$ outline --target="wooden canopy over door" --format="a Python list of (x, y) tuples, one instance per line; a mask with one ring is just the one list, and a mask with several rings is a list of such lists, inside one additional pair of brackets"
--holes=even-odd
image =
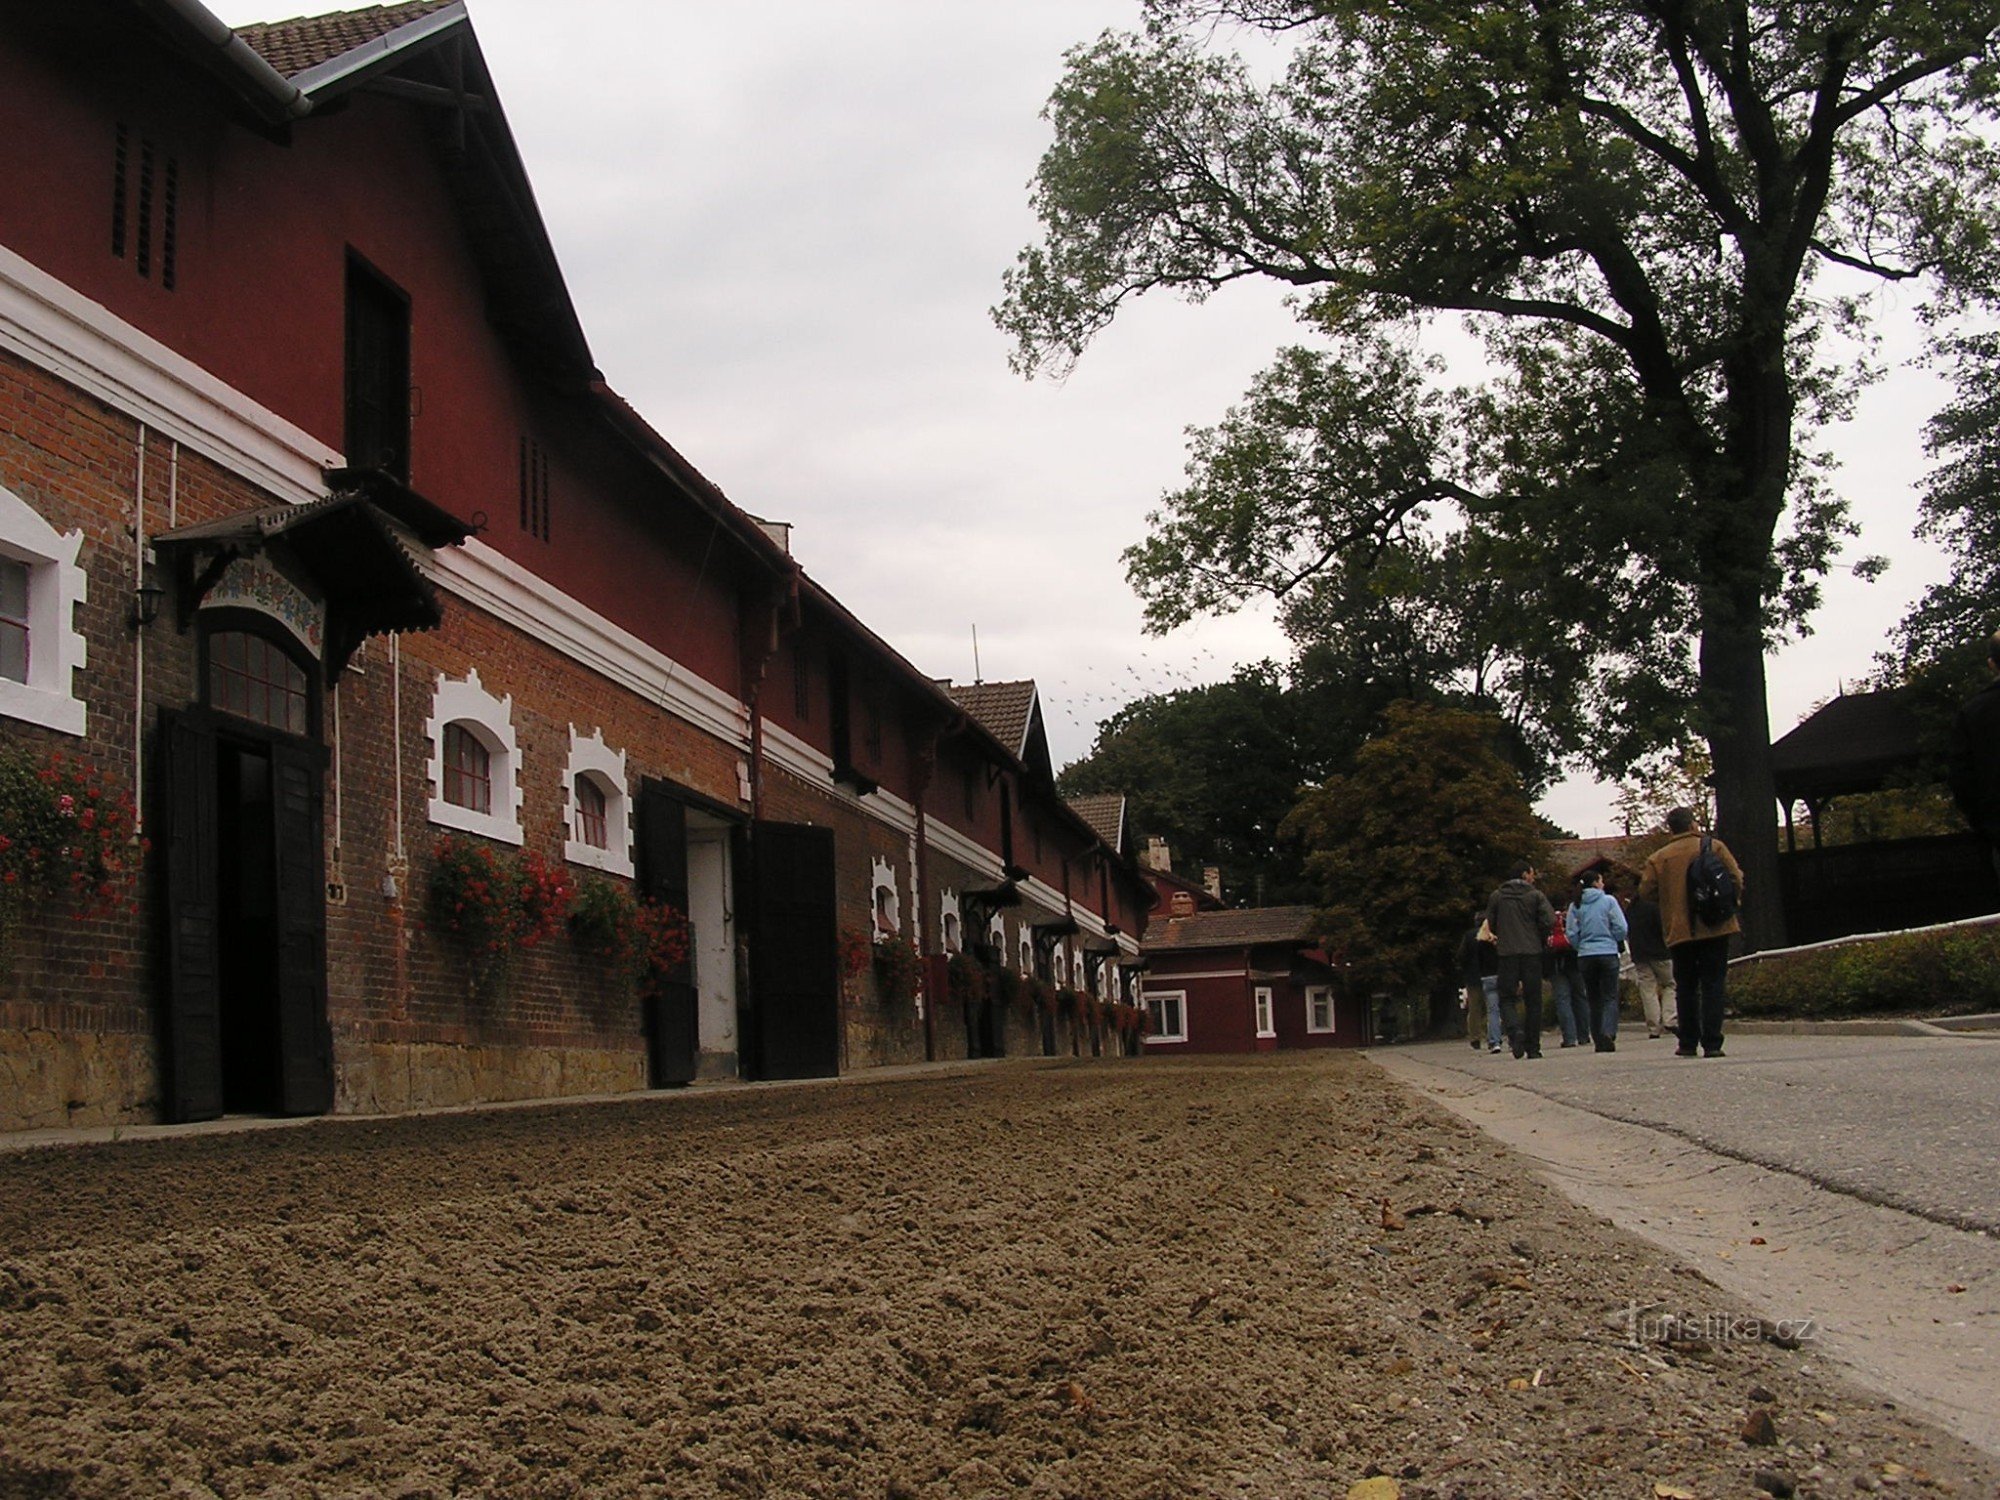
[(765, 1080), (836, 1076), (839, 1070), (840, 1008), (835, 892), (835, 837), (830, 828), (759, 821), (752, 828), (747, 905), (751, 917), (750, 970), (754, 1029), (746, 1029), (744, 1041), (754, 1076)]

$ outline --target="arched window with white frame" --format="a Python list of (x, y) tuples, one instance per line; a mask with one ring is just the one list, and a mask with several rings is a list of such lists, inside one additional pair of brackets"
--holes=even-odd
[(632, 879), (636, 869), (632, 851), (631, 810), (625, 752), (608, 748), (599, 730), (583, 737), (571, 724), (569, 752), (564, 779), (567, 825), (565, 856), (570, 863)]
[(512, 696), (496, 697), (485, 690), (475, 669), (464, 679), (439, 678), (427, 731), (431, 743), (429, 821), (438, 825), (516, 845), (523, 844), (519, 751), (512, 722)]
[(888, 860), (877, 857), (872, 859), (871, 872), (871, 903), (874, 933), (877, 938), (900, 936), (902, 931), (894, 868)]
[(79, 559), (85, 534), (80, 529), (61, 534), (12, 492), (0, 487), (0, 715), (76, 736), (86, 734), (87, 714), (74, 675), (87, 664), (87, 641), (75, 622), (77, 609), (87, 598), (87, 577)]
[(948, 955), (956, 955), (963, 950), (963, 932), (959, 899), (955, 891), (946, 886), (940, 893), (940, 917), (939, 930), (944, 952)]

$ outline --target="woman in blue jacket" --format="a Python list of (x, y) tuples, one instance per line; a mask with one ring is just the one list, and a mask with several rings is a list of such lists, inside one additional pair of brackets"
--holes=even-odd
[(1576, 952), (1584, 1014), (1594, 1016), (1596, 1051), (1615, 1052), (1619, 997), (1619, 951), (1628, 933), (1628, 923), (1620, 903), (1603, 890), (1601, 873), (1591, 871), (1583, 874), (1577, 902), (1568, 909), (1565, 929)]

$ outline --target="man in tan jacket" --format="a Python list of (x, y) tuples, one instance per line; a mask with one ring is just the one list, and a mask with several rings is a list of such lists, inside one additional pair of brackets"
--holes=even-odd
[[(1691, 810), (1682, 806), (1668, 813), (1668, 830), (1677, 836), (1647, 859), (1639, 894), (1658, 903), (1679, 999), (1677, 1056), (1695, 1057), (1697, 1044), (1705, 1057), (1723, 1056), (1722, 1027), (1729, 938), (1742, 930), (1735, 914), (1715, 926), (1703, 923), (1690, 908), (1687, 871), (1700, 852), (1702, 838)], [(1720, 840), (1711, 839), (1709, 845), (1735, 879), (1740, 904), (1744, 876), (1732, 853)]]

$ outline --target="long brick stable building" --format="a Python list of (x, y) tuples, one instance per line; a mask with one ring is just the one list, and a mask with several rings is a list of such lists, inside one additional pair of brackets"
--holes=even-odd
[[(17, 800), (59, 783), (132, 800), (139, 826), (102, 899), (16, 882), (0, 899), (0, 1129), (267, 1112), (363, 1111), (632, 1089), (699, 1078), (815, 1076), (931, 1057), (1027, 1051), (1115, 1052), (1110, 1002), (1128, 1002), (1150, 893), (1117, 839), (1056, 796), (1034, 685), (933, 682), (805, 574), (783, 528), (740, 510), (605, 383), (574, 312), (464, 5), (431, 0), (232, 31), (192, 0), (69, 0), (0, 15), (0, 527), (0, 742)], [(686, 960), (638, 981), (566, 922), (494, 959), (438, 900), (444, 873), (466, 857), (546, 887), (643, 897), (687, 918)], [(1010, 1006), (966, 967), (1041, 978), (1063, 1008)], [(900, 991), (878, 957), (912, 949), (916, 983)]]

